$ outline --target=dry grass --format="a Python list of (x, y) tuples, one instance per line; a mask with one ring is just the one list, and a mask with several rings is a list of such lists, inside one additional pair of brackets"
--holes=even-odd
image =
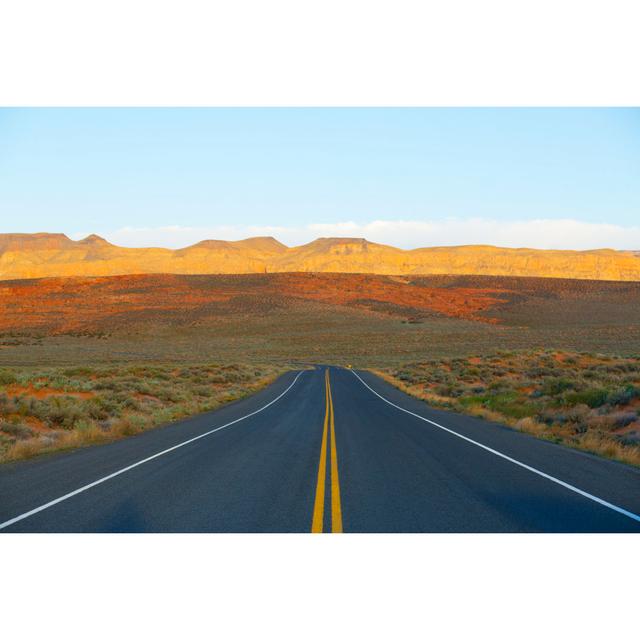
[(621, 357), (581, 353), (549, 351), (529, 351), (525, 352), (500, 352), (496, 354), (463, 358), (446, 358), (408, 364), (375, 372), (381, 377), (402, 390), (437, 407), (450, 409), (502, 423), (532, 435), (640, 467), (640, 357)]
[(17, 460), (48, 452), (107, 442), (136, 434), (147, 429), (185, 417), (214, 409), (225, 403), (238, 399), (272, 382), (286, 368), (260, 365), (202, 365), (177, 367), (173, 365), (139, 365), (115, 367), (83, 367), (36, 369), (20, 368), (0, 369), (0, 461)]

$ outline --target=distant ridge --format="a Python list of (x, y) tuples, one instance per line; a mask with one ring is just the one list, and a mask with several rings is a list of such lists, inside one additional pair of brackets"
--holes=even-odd
[(319, 238), (307, 244), (290, 248), (271, 237), (257, 237), (238, 241), (206, 240), (181, 249), (118, 247), (93, 234), (79, 241), (72, 240), (63, 234), (51, 233), (19, 234), (0, 234), (0, 280), (48, 277), (125, 275), (161, 273), (174, 274), (242, 274), (274, 272), (365, 273), (389, 275), (431, 275), (435, 274), (517, 276), (629, 281), (640, 281), (640, 254), (636, 251), (619, 251), (604, 249), (586, 251), (517, 249), (478, 245), (427, 248), (404, 250), (358, 238)]

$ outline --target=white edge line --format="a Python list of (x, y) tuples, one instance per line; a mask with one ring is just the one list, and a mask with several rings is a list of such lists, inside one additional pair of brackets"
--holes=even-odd
[(517, 460), (492, 448), (485, 445), (431, 420), (397, 405), (385, 398), (373, 389), (352, 369), (352, 373), (373, 393), (385, 402), (399, 410), (411, 415), (451, 434), (460, 438), (533, 473), (570, 490), (601, 505), (619, 513), (635, 521), (640, 522), (640, 515), (634, 513), (617, 506), (561, 480)]
[(257, 414), (271, 406), (286, 394), (294, 385), (300, 376), (305, 371), (301, 371), (296, 376), (291, 384), (277, 397), (259, 409), (255, 411), (223, 425), (173, 446), (141, 460), (66, 494), (49, 502), (4, 522), (0, 524), (0, 530), (8, 527), (18, 522), (36, 514), (85, 491), (143, 464), (177, 449), (228, 427)]

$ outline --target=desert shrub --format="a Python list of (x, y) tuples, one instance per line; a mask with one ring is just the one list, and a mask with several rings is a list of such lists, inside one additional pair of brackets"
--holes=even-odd
[(557, 374), (554, 370), (547, 367), (532, 367), (524, 371), (525, 375), (532, 378), (539, 378), (553, 376)]
[(530, 433), (536, 433), (538, 434), (544, 431), (545, 426), (536, 421), (533, 417), (526, 417), (518, 420), (515, 426), (518, 430)]
[(33, 386), (37, 389), (46, 388), (62, 390), (77, 390), (78, 380), (75, 381), (63, 376), (56, 375), (45, 378), (41, 378), (33, 382)]
[(111, 430), (118, 421), (118, 418), (108, 418), (98, 422), (98, 426), (102, 431), (107, 432)]
[(634, 412), (629, 411), (627, 412), (617, 412), (610, 415), (613, 421), (615, 428), (621, 428), (629, 425), (633, 423), (638, 419), (638, 415)]
[(127, 417), (127, 420), (136, 431), (141, 431), (145, 429), (149, 425), (150, 421), (149, 421), (148, 417), (142, 415), (134, 414)]
[(618, 363), (618, 364), (607, 367), (607, 370), (612, 373), (626, 373), (636, 371), (636, 366), (631, 363)]
[(498, 412), (508, 417), (519, 419), (527, 417), (532, 417), (536, 412), (536, 407), (530, 404), (521, 398), (517, 397), (512, 397), (511, 394), (503, 394), (494, 397), (484, 405), (491, 410)]
[(435, 388), (435, 392), (437, 395), (446, 396), (450, 396), (454, 388), (450, 385), (437, 385)]
[(84, 403), (84, 408), (88, 417), (95, 420), (103, 420), (114, 414), (116, 410), (118, 416), (120, 412), (112, 402), (105, 398), (100, 397), (90, 399)]
[(171, 388), (160, 388), (154, 391), (154, 395), (160, 399), (166, 402), (172, 403), (176, 403), (184, 399), (184, 394), (178, 390)]
[(49, 411), (49, 406), (47, 401), (39, 400), (30, 396), (23, 395), (17, 398), (13, 398), (12, 407), (12, 411), (22, 416), (27, 416), (32, 415), (41, 420), (45, 420), (47, 418)]
[(459, 404), (465, 407), (483, 405), (486, 400), (487, 396), (466, 396), (459, 399)]
[[(229, 378), (224, 374), (215, 374), (211, 376), (210, 381), (215, 384), (224, 384), (228, 382)], [(412, 378), (412, 376), (407, 374), (408, 376), (405, 381), (410, 381)]]
[(129, 396), (127, 396), (122, 399), (121, 403), (122, 409), (132, 411), (137, 411), (141, 410), (141, 404), (136, 399)]
[(94, 422), (90, 420), (84, 419), (79, 419), (74, 426), (75, 430), (82, 432), (97, 428)]
[(608, 398), (609, 393), (606, 389), (598, 388), (591, 388), (585, 390), (568, 393), (564, 396), (564, 403), (570, 405), (585, 404), (592, 408), (600, 407), (606, 403)]
[(159, 383), (166, 382), (171, 380), (171, 375), (168, 373), (160, 371), (156, 371), (153, 375), (151, 382), (155, 383)]
[(122, 436), (130, 436), (139, 432), (145, 428), (145, 421), (140, 420), (141, 416), (136, 416), (132, 415), (120, 420), (113, 426), (112, 430), (114, 434)]
[(614, 425), (614, 418), (610, 415), (601, 415), (589, 416), (586, 421), (587, 429), (603, 430), (608, 431), (612, 429)]
[(625, 405), (630, 403), (634, 399), (640, 396), (640, 389), (633, 386), (629, 386), (624, 389), (618, 389), (609, 393), (607, 399), (607, 403), (613, 405)]
[(7, 459), (12, 460), (18, 460), (30, 457), (39, 453), (47, 446), (51, 443), (43, 438), (26, 438), (28, 439), (18, 441), (11, 447), (7, 453)]
[(0, 415), (6, 415), (9, 411), (9, 406), (13, 404), (13, 402), (6, 393), (0, 393)]
[(550, 425), (555, 423), (559, 424), (563, 424), (567, 422), (567, 418), (565, 412), (547, 407), (537, 412), (535, 416), (537, 420), (547, 425)]
[(213, 391), (212, 387), (208, 385), (199, 385), (193, 388), (193, 393), (201, 397), (207, 397), (212, 395)]
[(70, 377), (88, 377), (93, 374), (93, 370), (87, 367), (78, 366), (76, 367), (68, 368), (62, 371), (63, 375)]
[(93, 389), (98, 391), (105, 390), (116, 390), (120, 388), (119, 382), (114, 380), (104, 380), (97, 382), (93, 385)]
[(17, 381), (17, 377), (13, 372), (6, 370), (0, 370), (0, 385), (6, 385), (15, 384)]
[(537, 408), (513, 392), (500, 394), (479, 396), (466, 396), (459, 401), (462, 405), (468, 407), (481, 405), (492, 411), (500, 413), (508, 417), (519, 419), (535, 415)]
[(54, 397), (49, 400), (45, 420), (51, 425), (60, 427), (66, 429), (73, 429), (78, 422), (86, 417), (84, 409), (79, 403), (72, 398), (64, 397)]
[(174, 418), (174, 414), (171, 408), (167, 407), (163, 407), (153, 411), (152, 416), (153, 421), (158, 424), (161, 424), (169, 422)]
[(22, 440), (33, 436), (34, 432), (30, 427), (21, 423), (0, 422), (0, 431), (1, 431), (20, 440)]
[(580, 404), (570, 407), (564, 414), (565, 420), (572, 423), (579, 423), (587, 419), (590, 414), (590, 410), (588, 406), (584, 404)]
[(574, 387), (573, 382), (565, 378), (550, 378), (545, 380), (540, 388), (540, 392), (544, 395), (553, 396), (560, 394)]

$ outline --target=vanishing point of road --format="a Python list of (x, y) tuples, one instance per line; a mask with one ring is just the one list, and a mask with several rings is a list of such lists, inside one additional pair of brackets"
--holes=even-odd
[(434, 409), (394, 388), (371, 373), (318, 365), (315, 369), (288, 373), (255, 395), (215, 410), (122, 441), (0, 466), (0, 529), (4, 532), (564, 532), (640, 532), (640, 469), (556, 445), (481, 419)]

